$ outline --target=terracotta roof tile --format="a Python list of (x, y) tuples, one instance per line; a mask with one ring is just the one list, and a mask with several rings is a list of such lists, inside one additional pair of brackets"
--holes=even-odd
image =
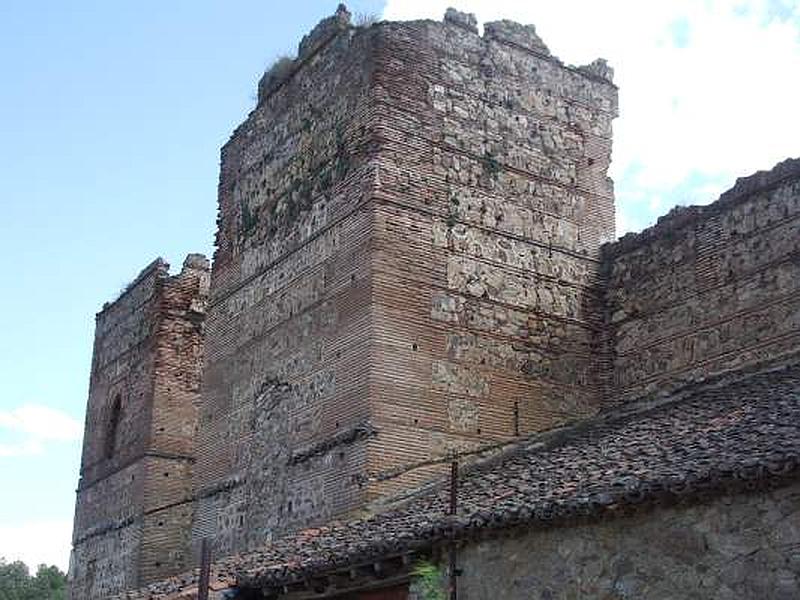
[[(749, 376), (736, 382), (705, 384), (637, 410), (628, 408), (555, 431), (529, 437), (497, 457), (464, 469), (459, 481), (459, 510), (455, 519), (447, 515), (448, 491), (444, 483), (410, 499), (407, 503), (368, 518), (296, 533), (259, 550), (225, 559), (214, 566), (216, 579), (235, 578), (239, 585), (277, 585), (385, 556), (411, 551), (446, 538), (452, 530), (460, 538), (492, 528), (520, 525), (549, 526), (560, 520), (607, 514), (647, 501), (677, 501), (692, 495), (718, 493), (755, 483), (767, 484), (797, 477), (800, 470), (800, 364)], [(162, 582), (127, 598), (161, 598), (192, 581), (192, 576)]]

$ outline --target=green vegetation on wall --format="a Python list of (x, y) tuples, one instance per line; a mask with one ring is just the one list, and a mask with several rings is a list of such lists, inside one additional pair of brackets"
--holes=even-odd
[(424, 561), (417, 564), (414, 569), (412, 582), (411, 586), (414, 596), (420, 600), (446, 600), (446, 596), (444, 586), (444, 575), (441, 569), (437, 566), (427, 561)]

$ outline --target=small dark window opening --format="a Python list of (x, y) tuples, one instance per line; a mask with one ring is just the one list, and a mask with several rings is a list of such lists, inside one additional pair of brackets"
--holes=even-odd
[(91, 588), (94, 584), (95, 579), (96, 575), (96, 559), (92, 559), (88, 561), (87, 568), (86, 572), (87, 588)]
[(104, 452), (106, 458), (109, 459), (113, 456), (116, 446), (120, 419), (121, 417), (121, 398), (119, 394), (117, 394), (114, 399), (111, 410), (106, 434)]

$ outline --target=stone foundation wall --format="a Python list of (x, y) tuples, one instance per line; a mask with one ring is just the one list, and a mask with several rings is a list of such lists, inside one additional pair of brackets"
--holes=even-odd
[(648, 231), (625, 237), (605, 248), (609, 266), (608, 317), (614, 352), (614, 381), (617, 397), (623, 400), (657, 390), (666, 390), (717, 373), (780, 358), (800, 350), (800, 160), (784, 162), (771, 171), (743, 179), (712, 206), (677, 209)]
[(138, 563), (141, 538), (141, 521), (137, 518), (143, 501), (143, 464), (137, 461), (105, 478), (79, 489), (73, 532), (73, 550), (71, 558), (69, 578), (71, 598), (103, 598), (113, 592), (129, 588), (138, 584)]
[(136, 521), (123, 526), (97, 533), (86, 539), (74, 541), (70, 561), (69, 588), (69, 599), (74, 600), (105, 599), (118, 592), (139, 587), (139, 560), (142, 536), (142, 521)]
[(459, 579), (459, 599), (474, 600), (490, 598), (552, 600), (580, 598), (645, 598), (649, 600), (695, 598), (726, 600), (749, 598), (787, 600), (800, 597), (800, 564), (797, 549), (800, 544), (800, 484), (773, 491), (720, 498), (709, 504), (658, 509), (591, 525), (561, 527), (471, 544), (459, 552), (459, 566), (464, 574)]

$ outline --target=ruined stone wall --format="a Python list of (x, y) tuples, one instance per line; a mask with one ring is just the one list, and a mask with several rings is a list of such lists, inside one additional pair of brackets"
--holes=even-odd
[(614, 352), (613, 365), (616, 397), (625, 400), (652, 391), (669, 389), (712, 374), (765, 362), (796, 352), (800, 346), (800, 160), (784, 162), (768, 173), (759, 173), (743, 180), (711, 206), (677, 209), (649, 230), (625, 237), (605, 249), (609, 267), (608, 317)]
[(140, 553), (139, 583), (158, 580), (188, 568), (193, 563), (189, 548), (193, 510), (192, 479), (202, 376), (204, 322), (210, 282), (208, 261), (200, 255), (190, 255), (185, 262), (181, 273), (164, 281), (157, 337), (158, 359), (153, 391), (153, 402), (149, 426), (150, 432), (143, 499), (143, 540)]
[(505, 537), (469, 545), (459, 553), (459, 599), (474, 600), (490, 598), (552, 600), (579, 598), (646, 598), (650, 600), (693, 598), (724, 600), (750, 598), (791, 599), (800, 596), (800, 566), (796, 550), (800, 542), (800, 486), (794, 485), (773, 491), (724, 497), (708, 504), (660, 509), (594, 524), (527, 532), (514, 537)]
[[(84, 436), (81, 475), (77, 495), (70, 579), (71, 597), (76, 598), (93, 598), (138, 584), (138, 550), (141, 540), (141, 523), (135, 520), (143, 503), (143, 464), (137, 460), (145, 453), (148, 435), (147, 416), (149, 412), (156, 352), (154, 336), (157, 325), (160, 280), (168, 270), (163, 261), (155, 261), (129, 286), (118, 300), (108, 305), (97, 315), (94, 348)], [(117, 425), (113, 425), (115, 411), (118, 416)]]
[(81, 473), (77, 496), (70, 577), (71, 598), (104, 598), (114, 592), (134, 587), (184, 569), (190, 520), (191, 470), (202, 357), (202, 324), (208, 286), (208, 265), (205, 259), (194, 254), (188, 258), (181, 273), (170, 278), (168, 265), (159, 259), (146, 268), (115, 302), (108, 305), (98, 314), (88, 402)]
[(70, 560), (69, 579), (70, 598), (76, 600), (84, 598), (103, 598), (114, 592), (138, 586), (139, 551), (142, 534), (141, 521), (136, 519), (141, 503), (143, 478), (141, 464), (135, 463), (92, 485), (79, 487), (72, 543), (73, 547)]
[(285, 529), (319, 522), (357, 507), (361, 493), (355, 479), (365, 463), (365, 440), (370, 434), (367, 411), (371, 283), (370, 265), (372, 217), (366, 207), (372, 182), (370, 131), (372, 116), (368, 99), (374, 31), (349, 27), (347, 12), (342, 11), (321, 23), (301, 44), (297, 60), (278, 62), (259, 84), (259, 104), (223, 148), (219, 192), (219, 225), (207, 329), (205, 383), (200, 422), (195, 489), (197, 504), (193, 530), (195, 548), (203, 537), (213, 538), (215, 556), (257, 546)]
[[(444, 22), (423, 21), (379, 24), (373, 99), (381, 115), (376, 132), (378, 173), (376, 186), (373, 267), (374, 336), (372, 414), (379, 435), (370, 441), (369, 475), (377, 475), (464, 449), (543, 429), (595, 412), (600, 404), (600, 362), (596, 349), (600, 321), (598, 281), (600, 244), (614, 238), (613, 189), (606, 175), (611, 152), (611, 123), (617, 112), (617, 91), (603, 62), (580, 68), (568, 67), (552, 56), (532, 27), (506, 21), (487, 24), (481, 37), (471, 16), (449, 11)], [(425, 468), (372, 487), (373, 497), (410, 485), (429, 475)]]
[[(155, 261), (144, 270), (117, 301), (108, 305), (97, 315), (94, 347), (82, 458), (81, 476), (84, 484), (89, 484), (115, 471), (143, 453), (147, 439), (146, 415), (149, 409), (156, 352), (154, 335), (157, 325), (160, 279), (165, 276), (167, 267), (163, 261)], [(115, 400), (120, 401), (119, 422), (113, 442), (108, 434)]]

